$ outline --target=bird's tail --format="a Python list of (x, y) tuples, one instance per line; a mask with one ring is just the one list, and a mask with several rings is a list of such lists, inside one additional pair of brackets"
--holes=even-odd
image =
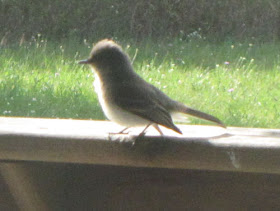
[(217, 118), (211, 115), (197, 110), (186, 106), (187, 105), (181, 104), (183, 103), (176, 102), (176, 110), (174, 111), (178, 112), (193, 116), (199, 118), (210, 121), (215, 123), (219, 126), (225, 128), (226, 128), (225, 124)]

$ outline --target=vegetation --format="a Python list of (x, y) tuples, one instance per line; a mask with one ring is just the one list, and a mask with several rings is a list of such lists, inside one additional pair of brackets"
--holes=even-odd
[[(280, 68), (278, 43), (230, 42), (225, 42), (214, 44), (203, 39), (197, 39), (197, 35), (190, 40), (176, 39), (171, 42), (146, 40), (138, 43), (125, 41), (119, 41), (131, 58), (135, 57), (134, 66), (137, 72), (148, 81), (152, 83), (173, 98), (183, 102), (190, 106), (212, 114), (218, 117), (228, 125), (235, 126), (280, 128), (280, 109), (279, 105), (280, 95)], [(58, 118), (105, 119), (97, 101), (96, 95), (93, 91), (92, 83), (94, 79), (89, 68), (78, 65), (77, 61), (88, 56), (91, 46), (86, 40), (81, 44), (79, 40), (69, 39), (58, 42), (48, 42), (39, 35), (30, 42), (26, 42), (21, 47), (15, 44), (8, 47), (2, 47), (0, 53), (0, 115), (9, 116), (52, 117)], [(198, 119), (194, 123), (201, 123)]]
[(78, 37), (82, 40), (85, 38), (89, 40), (107, 37), (132, 38), (135, 40), (141, 40), (149, 38), (160, 39), (168, 37), (173, 39), (180, 37), (187, 40), (190, 33), (197, 32), (212, 40), (222, 41), (235, 39), (242, 40), (254, 37), (255, 39), (270, 40), (279, 40), (280, 35), (279, 26), (280, 1), (276, 0), (218, 0), (214, 1), (200, 0), (190, 0), (186, 1), (180, 0), (156, 0), (152, 1), (140, 0), (137, 1), (113, 0), (68, 0), (64, 1), (56, 0), (0, 0), (0, 39), (7, 33), (11, 41), (19, 40), (24, 33), (29, 41), (34, 35), (41, 34), (49, 39), (58, 40), (71, 37)]
[[(88, 56), (92, 43), (104, 38), (113, 38), (121, 44), (133, 60), (135, 69), (140, 75), (172, 97), (186, 104), (219, 117), (228, 125), (236, 126), (280, 128), (280, 110), (279, 106), (280, 94), (280, 56), (278, 47), (280, 34), (279, 27), (280, 0), (234, 0), (222, 1), (188, 0), (125, 1), (71, 0), (64, 1), (54, 0), (0, 0), (0, 115), (11, 116), (50, 117), (59, 118), (104, 119), (92, 87), (93, 76), (89, 68), (78, 65), (77, 61)], [(200, 119), (192, 122), (201, 124)]]

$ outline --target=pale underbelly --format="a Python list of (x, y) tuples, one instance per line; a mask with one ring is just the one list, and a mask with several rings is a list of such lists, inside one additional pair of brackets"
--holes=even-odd
[(127, 127), (131, 127), (144, 126), (149, 125), (150, 121), (140, 117), (128, 111), (126, 111), (113, 103), (110, 99), (105, 100), (104, 97), (104, 90), (102, 89), (101, 82), (97, 74), (95, 74), (95, 79), (94, 84), (95, 90), (98, 96), (99, 102), (106, 117), (110, 120), (120, 125)]

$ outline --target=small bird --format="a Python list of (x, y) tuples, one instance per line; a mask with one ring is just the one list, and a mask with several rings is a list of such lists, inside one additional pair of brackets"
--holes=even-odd
[(124, 133), (124, 131), (131, 127), (145, 126), (144, 130), (139, 135), (144, 135), (146, 130), (149, 126), (153, 126), (162, 136), (163, 134), (158, 125), (171, 129), (176, 132), (182, 134), (181, 130), (173, 123), (172, 116), (177, 113), (181, 113), (186, 114), (210, 121), (215, 123), (219, 126), (226, 128), (226, 127), (218, 118), (203, 112), (196, 110), (185, 105), (170, 98), (157, 88), (140, 77), (134, 70), (131, 62), (127, 54), (123, 51), (121, 47), (113, 41), (108, 39), (105, 39), (98, 42), (93, 48), (88, 59), (80, 61), (79, 64), (89, 64), (95, 74), (95, 80), (94, 85), (103, 111), (108, 119), (121, 125), (127, 127), (118, 133)]

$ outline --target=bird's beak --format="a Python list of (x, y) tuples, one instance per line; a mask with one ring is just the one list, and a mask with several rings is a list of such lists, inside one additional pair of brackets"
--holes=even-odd
[(77, 63), (79, 64), (89, 64), (89, 60), (87, 59), (83, 60), (82, 60)]

